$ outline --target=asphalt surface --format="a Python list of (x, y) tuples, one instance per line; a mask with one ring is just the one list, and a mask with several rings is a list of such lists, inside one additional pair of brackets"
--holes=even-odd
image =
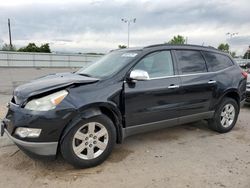
[[(184, 125), (144, 134), (137, 135), (126, 139), (122, 145), (117, 145), (108, 160), (95, 168), (78, 170), (69, 165), (59, 156), (57, 160), (53, 161), (41, 161), (31, 159), (24, 154), (5, 136), (0, 139), (0, 187), (93, 187), (117, 187), (121, 188), (126, 187), (161, 187), (176, 188), (180, 187), (197, 188), (215, 187), (246, 188), (250, 188), (250, 128), (249, 123), (250, 105), (246, 104), (241, 110), (238, 121), (235, 128), (230, 132), (226, 134), (219, 134), (208, 129), (205, 121)], [(30, 79), (54, 72), (64, 72), (69, 70), (63, 69), (7, 69), (0, 68), (0, 118), (3, 118), (6, 112), (5, 104), (11, 98), (11, 94), (14, 87)]]
[[(70, 68), (1, 68), (0, 66), (0, 95), (11, 95), (14, 88), (19, 85), (29, 81), (29, 80), (43, 76), (48, 74), (60, 72), (71, 72), (78, 69)], [(1, 98), (0, 101), (1, 103)]]

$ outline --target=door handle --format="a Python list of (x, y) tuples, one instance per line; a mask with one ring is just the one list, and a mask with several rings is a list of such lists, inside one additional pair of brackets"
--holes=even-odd
[(173, 84), (167, 87), (170, 89), (172, 89), (179, 88), (179, 85), (175, 85)]
[(213, 84), (217, 82), (215, 80), (211, 80), (207, 82), (209, 83), (207, 84)]

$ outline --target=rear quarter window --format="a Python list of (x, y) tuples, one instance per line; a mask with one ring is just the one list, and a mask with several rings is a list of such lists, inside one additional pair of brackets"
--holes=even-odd
[(207, 63), (208, 71), (217, 71), (222, 70), (229, 67), (233, 65), (232, 61), (231, 60), (228, 56), (224, 55), (211, 52), (202, 52), (205, 58)]

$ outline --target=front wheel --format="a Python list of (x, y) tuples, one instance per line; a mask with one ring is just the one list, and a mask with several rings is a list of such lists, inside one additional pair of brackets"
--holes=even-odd
[(224, 98), (219, 106), (215, 112), (214, 117), (213, 119), (208, 120), (209, 127), (213, 130), (214, 130), (220, 133), (225, 133), (230, 131), (235, 125), (238, 117), (239, 111), (239, 106), (235, 100), (231, 98)]
[(74, 166), (80, 168), (86, 168), (95, 166), (102, 163), (110, 154), (115, 144), (116, 137), (116, 133), (115, 128), (112, 121), (108, 117), (104, 115), (100, 115), (95, 117), (82, 121), (74, 127), (69, 132), (64, 139), (61, 145), (61, 153), (65, 160)]

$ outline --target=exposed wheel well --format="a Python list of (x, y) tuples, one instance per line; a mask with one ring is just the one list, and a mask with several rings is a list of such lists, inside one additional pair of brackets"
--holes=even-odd
[(233, 99), (236, 100), (237, 104), (240, 105), (240, 97), (238, 93), (236, 92), (229, 92), (223, 97), (228, 97)]
[(114, 125), (116, 130), (117, 136), (116, 141), (117, 143), (121, 143), (123, 139), (122, 132), (122, 128), (121, 123), (118, 116), (117, 117), (113, 111), (108, 108), (101, 106), (94, 106), (96, 107), (91, 107), (85, 110), (80, 114), (71, 120), (68, 124), (68, 126), (65, 126), (60, 136), (60, 143), (68, 133), (81, 119), (82, 118), (89, 118), (93, 117), (97, 115), (103, 114), (110, 118)]
[(117, 143), (121, 143), (122, 142), (121, 127), (118, 125), (120, 124), (119, 119), (115, 116), (114, 112), (113, 112), (109, 109), (105, 107), (100, 107), (101, 112), (111, 119), (115, 126), (117, 134), (117, 138), (116, 141)]

